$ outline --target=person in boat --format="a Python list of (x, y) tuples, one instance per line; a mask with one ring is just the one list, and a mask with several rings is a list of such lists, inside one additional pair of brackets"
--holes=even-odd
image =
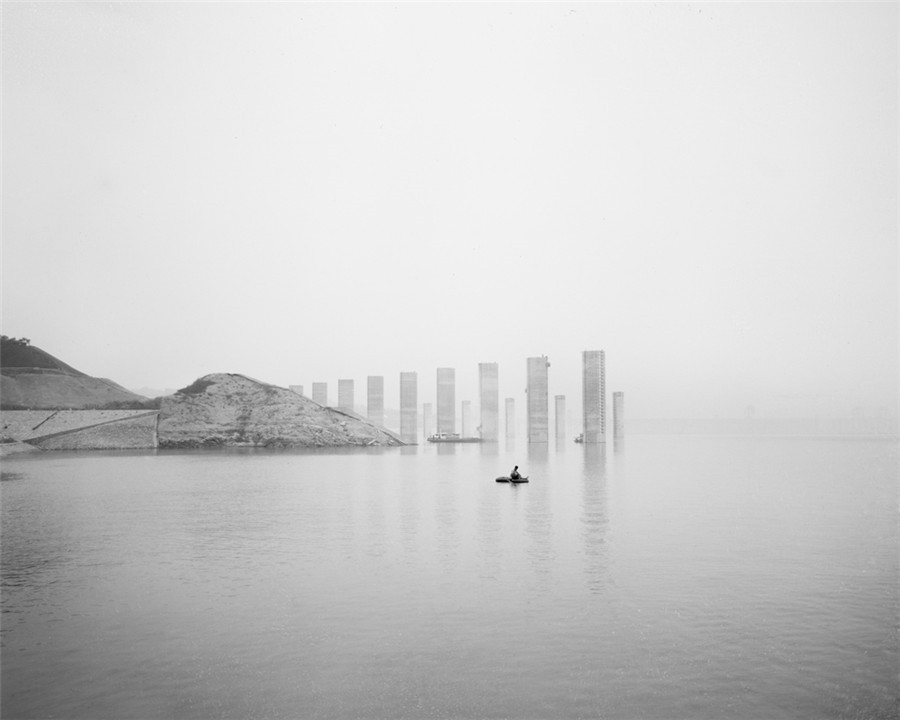
[(521, 477), (520, 473), (518, 471), (518, 466), (516, 465), (513, 470), (510, 474), (510, 478), (514, 480), (516, 479), (520, 479)]

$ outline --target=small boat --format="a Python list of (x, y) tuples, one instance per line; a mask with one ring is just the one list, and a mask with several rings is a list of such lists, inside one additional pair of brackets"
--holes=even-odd
[(582, 443), (584, 442), (584, 438), (583, 434), (580, 434), (575, 437), (574, 442), (577, 443)]
[(426, 441), (433, 443), (479, 443), (483, 441), (480, 437), (463, 437), (456, 433), (435, 433), (428, 437)]
[(499, 483), (509, 483), (513, 484), (528, 483), (529, 479), (526, 475), (515, 479), (513, 479), (508, 476), (501, 476), (497, 477), (495, 481)]

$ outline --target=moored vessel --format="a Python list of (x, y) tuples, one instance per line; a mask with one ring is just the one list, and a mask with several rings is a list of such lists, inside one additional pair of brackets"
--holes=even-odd
[(483, 441), (480, 437), (463, 437), (457, 433), (435, 433), (427, 438), (428, 442), (437, 443), (479, 443)]

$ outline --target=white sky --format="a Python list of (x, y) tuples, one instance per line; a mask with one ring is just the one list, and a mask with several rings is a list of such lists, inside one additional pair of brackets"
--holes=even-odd
[(457, 400), (476, 399), (478, 362), (500, 362), (501, 394), (524, 402), (526, 356), (550, 356), (550, 394), (567, 394), (570, 409), (580, 406), (581, 350), (606, 349), (608, 390), (624, 390), (629, 416), (741, 416), (749, 403), (762, 415), (807, 415), (898, 404), (898, 3), (495, 3), (2, 3), (2, 322), (4, 334), (23, 337), (79, 369), (132, 387), (178, 388), (209, 372), (238, 372), (281, 385), (326, 381), (335, 402), (338, 378), (353, 377), (362, 402), (367, 374), (386, 376), (386, 406), (396, 406), (400, 370), (418, 370), (421, 402), (433, 401), (435, 368), (457, 368)]

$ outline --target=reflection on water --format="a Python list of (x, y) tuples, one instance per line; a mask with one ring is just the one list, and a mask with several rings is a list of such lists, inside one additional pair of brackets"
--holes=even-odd
[(489, 457), (500, 455), (500, 447), (498, 442), (483, 442), (478, 445), (481, 455)]
[(417, 539), (421, 517), (419, 507), (420, 502), (419, 495), (420, 481), (412, 466), (411, 467), (401, 470), (401, 482), (399, 490), (400, 515), (399, 524), (402, 535), (403, 547), (407, 554), (413, 554), (417, 548)]
[(361, 483), (362, 490), (361, 494), (362, 504), (366, 511), (367, 548), (369, 554), (373, 557), (383, 557), (388, 551), (388, 546), (393, 533), (386, 533), (386, 481), (379, 473), (365, 478)]
[[(77, 454), (8, 461), (2, 485), (2, 705), (4, 717), (324, 717), (698, 717), (893, 717), (898, 703), (896, 447), (872, 443), (630, 437), (626, 475), (624, 444), (449, 444), (347, 452)], [(495, 483), (517, 463), (532, 480), (526, 485)]]
[[(434, 509), (438, 556), (445, 570), (449, 570), (455, 565), (459, 541), (460, 524), (461, 520), (457, 505), (459, 489), (457, 478), (458, 474), (456, 462), (441, 465), (442, 471), (439, 477), (435, 479), (435, 496)], [(449, 452), (443, 452), (439, 451), (439, 455), (455, 454), (456, 450), (455, 445), (453, 450)]]
[(501, 496), (496, 490), (498, 483), (491, 484), (487, 478), (481, 487), (478, 498), (476, 539), (479, 556), (479, 564), (483, 578), (494, 581), (500, 576), (502, 553), (498, 552), (503, 538), (503, 520), (500, 508)]
[(584, 444), (583, 449), (584, 462), (582, 480), (582, 533), (584, 545), (586, 583), (590, 591), (595, 594), (603, 593), (607, 584), (607, 556), (606, 539), (609, 523), (609, 515), (607, 493), (606, 444)]
[(549, 443), (529, 443), (526, 445), (527, 449), (527, 457), (529, 462), (532, 466), (545, 465), (549, 456)]
[[(533, 484), (513, 485), (514, 491), (528, 492), (528, 503), (525, 516), (525, 528), (529, 541), (528, 556), (536, 578), (535, 591), (544, 593), (551, 588), (557, 555), (553, 538), (553, 507), (551, 486), (546, 480), (546, 466), (532, 461), (527, 470), (528, 476), (534, 478)], [(535, 456), (529, 453), (529, 460), (533, 461)]]

